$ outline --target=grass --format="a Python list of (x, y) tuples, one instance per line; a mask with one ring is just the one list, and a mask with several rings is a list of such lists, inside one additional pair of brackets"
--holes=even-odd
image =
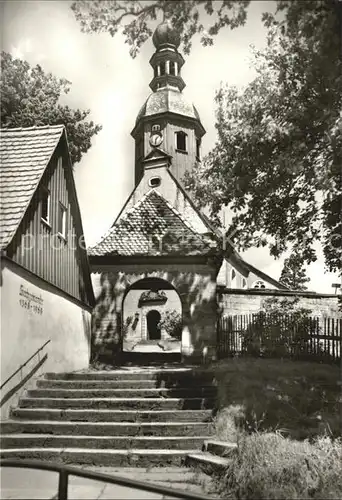
[(276, 359), (232, 358), (217, 363), (208, 369), (213, 370), (218, 390), (218, 413), (216, 419), (216, 427), (217, 437), (224, 440), (231, 440), (236, 441), (241, 431), (253, 432), (258, 431), (281, 431), (283, 435), (299, 440), (310, 439), (320, 435), (328, 435), (332, 437), (342, 436), (342, 417), (341, 372), (338, 366), (316, 363)]
[(342, 415), (341, 372), (338, 366), (318, 363), (276, 359), (234, 358), (224, 360), (208, 367), (207, 371), (213, 371), (218, 392), (218, 411), (215, 418), (216, 438), (237, 443), (237, 448), (226, 471), (215, 478), (217, 493), (224, 498), (236, 500), (273, 499), (277, 500), (322, 499), (342, 499)]
[(342, 441), (338, 439), (333, 441), (328, 437), (317, 438), (312, 442), (306, 441), (295, 441), (283, 437), (278, 433), (255, 433), (251, 435), (245, 434), (239, 439), (237, 451), (225, 473), (216, 478), (217, 491), (223, 498), (243, 500), (266, 499), (284, 500), (311, 499), (342, 499)]

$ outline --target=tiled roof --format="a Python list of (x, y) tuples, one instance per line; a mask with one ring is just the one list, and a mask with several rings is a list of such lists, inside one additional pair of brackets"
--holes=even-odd
[(126, 256), (189, 255), (203, 255), (209, 253), (215, 245), (211, 239), (196, 233), (185, 219), (155, 190), (151, 190), (135, 205), (122, 216), (119, 220), (102, 239), (102, 240), (93, 247), (88, 249), (88, 255), (93, 256), (116, 255)]
[(0, 247), (4, 248), (9, 244), (17, 229), (24, 215), (41, 178), (60, 139), (64, 129), (63, 125), (50, 126), (23, 128), (1, 129), (0, 138), (0, 164), (1, 168), (0, 183)]

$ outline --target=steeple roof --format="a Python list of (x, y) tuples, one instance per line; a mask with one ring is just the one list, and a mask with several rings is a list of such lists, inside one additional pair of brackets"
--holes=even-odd
[(170, 112), (182, 115), (200, 121), (200, 117), (194, 105), (186, 100), (183, 94), (177, 90), (167, 87), (151, 93), (140, 110), (137, 116), (136, 125), (143, 116), (150, 116), (166, 112)]

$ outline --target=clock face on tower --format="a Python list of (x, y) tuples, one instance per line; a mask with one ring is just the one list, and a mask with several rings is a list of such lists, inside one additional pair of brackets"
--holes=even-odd
[(153, 147), (157, 147), (162, 143), (163, 139), (161, 134), (159, 133), (153, 133), (150, 137), (149, 141), (151, 146)]

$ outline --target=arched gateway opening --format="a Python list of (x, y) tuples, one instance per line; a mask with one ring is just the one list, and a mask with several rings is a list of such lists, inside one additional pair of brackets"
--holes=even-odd
[(171, 352), (180, 353), (181, 349), (181, 338), (182, 324), (182, 305), (178, 293), (172, 285), (165, 280), (157, 278), (146, 278), (137, 281), (127, 289), (123, 300), (122, 315), (123, 351), (130, 352)]

